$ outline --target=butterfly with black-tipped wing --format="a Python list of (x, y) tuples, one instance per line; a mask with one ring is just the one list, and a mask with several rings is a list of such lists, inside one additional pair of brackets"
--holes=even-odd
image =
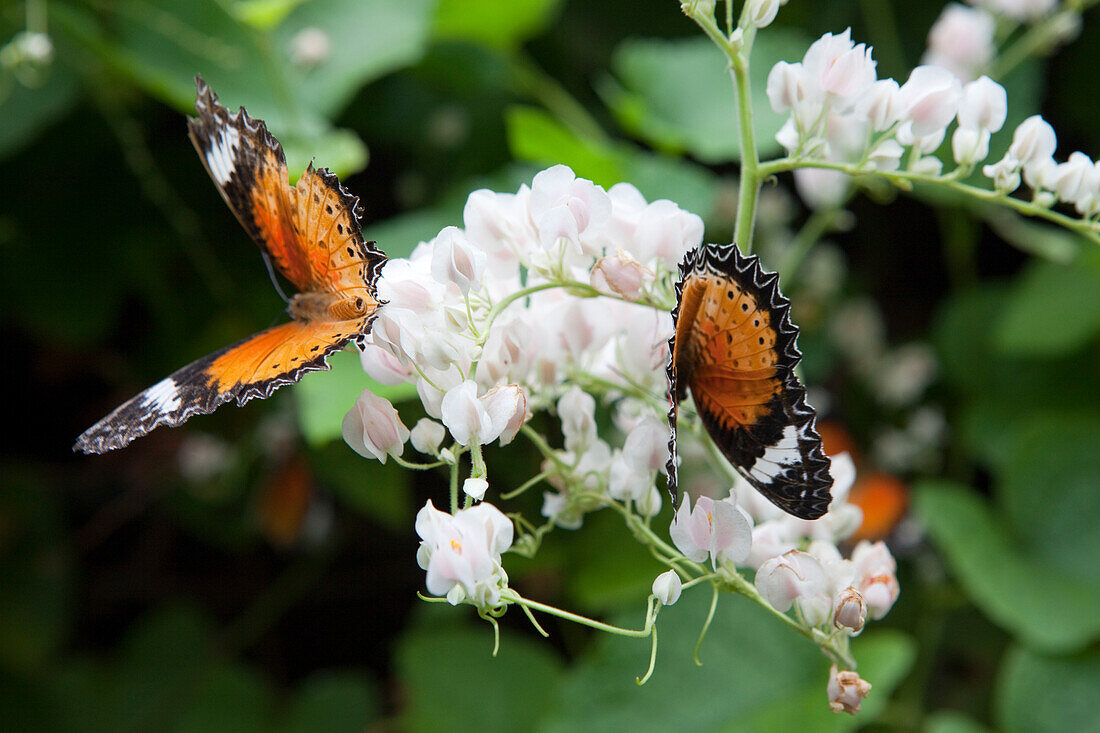
[(177, 426), (196, 414), (207, 414), (233, 399), (241, 406), (253, 398), (266, 398), (281, 386), (295, 383), (308, 372), (328, 369), (327, 357), (354, 340), (358, 345), (369, 331), (378, 305), (375, 284), (386, 257), (372, 242), (362, 241), (359, 200), (345, 189), (333, 173), (310, 165), (294, 187), (289, 186), (287, 166), (281, 144), (268, 132), (263, 121), (250, 117), (242, 107), (234, 114), (220, 104), (206, 82), (196, 76), (198, 117), (188, 119), (189, 135), (204, 164), (232, 212), (282, 274), (300, 290), (288, 303), (292, 321), (260, 332), (191, 363), (127, 401), (78, 437), (73, 449), (85, 453), (101, 453), (123, 447), (161, 425)]
[(796, 517), (815, 520), (826, 513), (831, 498), (830, 462), (823, 451), (815, 425), (816, 412), (805, 403), (806, 392), (793, 371), (802, 356), (796, 345), (798, 330), (789, 319), (790, 301), (778, 291), (778, 274), (763, 271), (756, 256), (744, 256), (735, 245), (704, 244), (688, 253), (680, 266), (680, 282), (676, 285), (677, 305), (673, 311), (674, 333), (669, 342), (670, 360), (667, 369), (670, 391), (668, 485), (675, 502), (677, 489), (677, 457), (676, 434), (678, 406), (689, 388), (700, 419), (718, 448), (744, 478), (774, 504)]

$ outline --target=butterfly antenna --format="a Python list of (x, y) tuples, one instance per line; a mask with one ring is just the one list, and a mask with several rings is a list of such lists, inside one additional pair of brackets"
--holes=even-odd
[(283, 290), (278, 280), (270, 257), (267, 252), (260, 251), (271, 281), (278, 294), (288, 306), (291, 303), (290, 299)]

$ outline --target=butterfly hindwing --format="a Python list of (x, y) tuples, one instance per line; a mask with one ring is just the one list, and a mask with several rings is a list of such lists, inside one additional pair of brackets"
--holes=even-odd
[(676, 483), (675, 427), (677, 406), (689, 387), (700, 419), (723, 454), (750, 484), (788, 513), (811, 520), (824, 514), (831, 500), (829, 464), (814, 426), (815, 412), (805, 403), (805, 390), (793, 372), (801, 356), (796, 344), (797, 328), (789, 320), (789, 301), (779, 293), (777, 275), (763, 271), (756, 256), (743, 256), (735, 245), (705, 245), (689, 253), (681, 265), (668, 371), (671, 405), (669, 417), (673, 435), (670, 440), (669, 487), (675, 497)]

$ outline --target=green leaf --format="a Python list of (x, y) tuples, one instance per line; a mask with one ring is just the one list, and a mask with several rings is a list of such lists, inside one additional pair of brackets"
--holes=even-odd
[(244, 668), (226, 663), (204, 670), (195, 687), (193, 694), (187, 702), (179, 707), (178, 717), (171, 729), (179, 733), (210, 733), (220, 731), (236, 733), (260, 732), (269, 730), (268, 711), (273, 701), (271, 694), (261, 678)]
[[(584, 528), (568, 535), (569, 543), (563, 548), (566, 556), (560, 566), (573, 568), (567, 578), (570, 594), (585, 610), (606, 611), (645, 597), (649, 592), (653, 580), (663, 569), (639, 542), (635, 542), (617, 514), (606, 511), (586, 517)], [(670, 515), (664, 519), (665, 524), (672, 519)]]
[[(723, 595), (700, 654), (703, 667), (696, 666), (691, 655), (710, 600), (709, 587), (690, 588), (676, 605), (661, 609), (658, 623), (659, 646), (655, 672), (647, 684), (639, 688), (634, 681), (648, 666), (650, 642), (606, 635), (597, 639), (594, 648), (578, 661), (561, 686), (553, 716), (540, 731), (617, 731), (808, 730), (835, 730), (870, 723), (889, 698), (891, 689), (909, 668), (916, 652), (911, 641), (901, 633), (869, 633), (855, 643), (855, 653), (861, 662), (861, 672), (875, 687), (857, 719), (834, 715), (828, 708), (826, 690), (829, 664), (813, 644), (743, 598)], [(611, 618), (611, 623), (636, 628), (643, 619), (640, 609)]]
[(1083, 254), (1077, 262), (1067, 265), (1044, 261), (1034, 263), (1014, 287), (995, 330), (995, 345), (1007, 353), (1036, 357), (1061, 355), (1074, 351), (1095, 338), (1100, 331), (1100, 271), (1088, 261), (1089, 257)]
[(0, 159), (15, 152), (28, 143), (48, 125), (68, 113), (78, 97), (79, 87), (72, 75), (62, 66), (56, 65), (50, 70), (48, 78), (43, 86), (31, 89), (9, 79), (14, 85), (10, 93), (0, 104)]
[(998, 728), (1009, 733), (1058, 733), (1066, 731), (1100, 731), (1100, 708), (1097, 704), (1097, 693), (1100, 689), (1100, 653), (1093, 651), (1073, 657), (1047, 657), (1017, 646), (1009, 651), (998, 680), (997, 708)]
[(342, 441), (337, 441), (311, 452), (311, 467), (322, 484), (349, 507), (398, 532), (406, 533), (412, 524), (414, 512), (409, 487), (416, 473), (389, 461), (384, 465), (358, 455)]
[(989, 729), (963, 714), (955, 711), (937, 711), (928, 716), (922, 729), (922, 733), (989, 733)]
[(978, 496), (966, 487), (948, 482), (923, 482), (914, 488), (915, 510), (964, 591), (989, 618), (1036, 648), (1056, 652), (1072, 650), (1086, 644), (1100, 633), (1100, 588), (1066, 576), (1024, 554)]
[(1100, 502), (1096, 501), (1097, 479), (1100, 475), (1100, 417), (1093, 410), (1076, 413), (1059, 412), (1029, 415), (1029, 419), (1015, 424), (1007, 448), (1008, 458), (998, 476), (998, 495), (1016, 531), (1037, 560), (1095, 585), (1100, 594), (1100, 567), (1095, 560), (1100, 557)]
[(622, 160), (613, 150), (597, 141), (582, 139), (548, 114), (535, 108), (516, 106), (507, 110), (506, 119), (509, 147), (516, 158), (548, 165), (563, 163), (570, 166), (579, 177), (587, 178), (604, 187), (608, 187), (624, 179)]
[(507, 117), (509, 145), (515, 157), (545, 165), (563, 163), (570, 166), (579, 177), (587, 178), (607, 188), (621, 181), (631, 182), (650, 201), (665, 197), (706, 219), (715, 210), (717, 195), (717, 177), (705, 169), (683, 160), (646, 152), (627, 144), (615, 144), (583, 139), (545, 112), (528, 107), (513, 107)]
[[(401, 728), (414, 732), (478, 731), (482, 733), (508, 733), (534, 730), (537, 722), (551, 711), (552, 693), (560, 674), (560, 662), (545, 641), (535, 641), (502, 628), (499, 654), (492, 658), (493, 632), (487, 623), (471, 628), (422, 628), (408, 634), (401, 642), (396, 654), (397, 674), (408, 697)], [(447, 608), (452, 615), (459, 610)]]
[(355, 733), (367, 729), (379, 714), (379, 691), (373, 683), (362, 674), (351, 671), (327, 671), (314, 674), (300, 686), (286, 713), (281, 718), (281, 723), (277, 729), (280, 733), (309, 733), (313, 732), (340, 733)]
[[(707, 38), (693, 37), (686, 39), (629, 39), (617, 47), (612, 58), (612, 67), (619, 82), (605, 81), (601, 86), (602, 95), (626, 130), (661, 150), (689, 153), (706, 163), (721, 163), (741, 158), (737, 107), (727, 59)], [(787, 117), (772, 110), (766, 94), (766, 77), (777, 61), (801, 58), (811, 40), (801, 32), (777, 27), (756, 36), (750, 69), (754, 125), (759, 156), (768, 157), (780, 152), (780, 147), (774, 137)]]
[(441, 0), (436, 9), (433, 35), (439, 39), (462, 39), (486, 46), (507, 49), (518, 47), (522, 42), (541, 33), (558, 13), (562, 0), (527, 0), (523, 2), (512, 0)]
[(299, 425), (303, 435), (310, 445), (320, 446), (341, 436), (341, 422), (364, 388), (395, 403), (416, 397), (415, 385), (407, 383), (391, 386), (377, 383), (364, 373), (360, 363), (358, 352), (352, 349), (346, 349), (329, 357), (330, 371), (308, 374), (298, 385), (294, 392), (299, 407), (298, 411)]

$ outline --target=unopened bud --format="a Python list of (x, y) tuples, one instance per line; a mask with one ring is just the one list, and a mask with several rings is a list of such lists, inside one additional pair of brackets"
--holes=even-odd
[(840, 628), (848, 628), (854, 633), (859, 633), (863, 628), (867, 614), (867, 605), (862, 595), (856, 588), (850, 586), (839, 593), (835, 599), (833, 616), (835, 627)]
[(673, 570), (669, 570), (657, 576), (653, 583), (652, 588), (653, 594), (661, 604), (666, 606), (674, 604), (680, 597), (682, 589), (682, 582), (678, 574)]
[(591, 272), (591, 283), (597, 290), (613, 293), (632, 301), (639, 298), (651, 273), (628, 253), (618, 247), (615, 254), (604, 257), (597, 261)]

